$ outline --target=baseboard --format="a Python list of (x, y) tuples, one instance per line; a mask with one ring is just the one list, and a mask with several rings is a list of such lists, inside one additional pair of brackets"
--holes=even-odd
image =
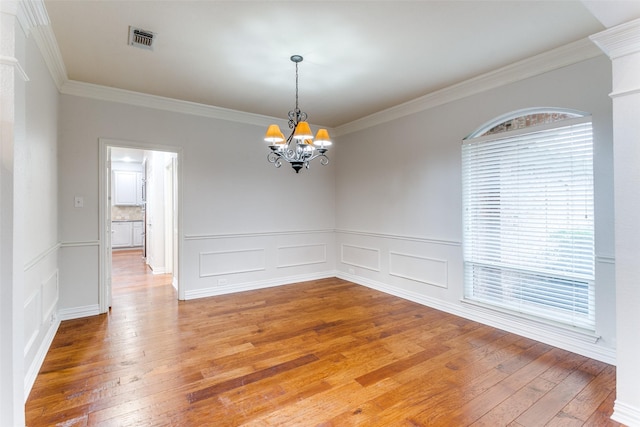
[(328, 271), (323, 272), (277, 278), (259, 281), (249, 282), (219, 286), (193, 290), (187, 290), (185, 293), (185, 299), (187, 300), (240, 292), (255, 290), (308, 281), (336, 277), (336, 271)]
[(582, 337), (578, 334), (572, 334), (554, 327), (518, 319), (517, 321), (508, 318), (503, 314), (473, 307), (462, 306), (426, 296), (383, 283), (338, 271), (337, 277), (393, 295), (445, 312), (541, 342), (597, 360), (613, 365), (617, 362), (615, 349), (606, 348), (598, 345), (588, 339)]
[(60, 324), (59, 316), (55, 321), (51, 323), (44, 338), (43, 339), (32, 362), (26, 371), (24, 381), (24, 398), (26, 403), (32, 388), (49, 349), (52, 343)]
[(100, 314), (99, 305), (95, 303), (94, 305), (90, 305), (70, 308), (66, 309), (60, 309), (58, 312), (58, 318), (63, 321), (64, 320), (69, 320), (86, 317), (92, 316)]
[(614, 411), (611, 419), (618, 422), (628, 426), (640, 426), (640, 408), (631, 406), (616, 400), (614, 403)]

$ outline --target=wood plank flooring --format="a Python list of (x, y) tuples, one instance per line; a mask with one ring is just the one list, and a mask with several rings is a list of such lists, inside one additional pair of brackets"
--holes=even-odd
[(150, 275), (137, 251), (114, 252), (114, 278), (113, 307), (110, 314), (62, 322), (26, 404), (27, 426), (320, 426), (620, 426), (609, 419), (615, 397), (615, 367), (600, 362), (334, 278), (179, 303), (168, 275)]

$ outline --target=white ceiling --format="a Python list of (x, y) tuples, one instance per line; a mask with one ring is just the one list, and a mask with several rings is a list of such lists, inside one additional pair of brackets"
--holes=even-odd
[[(604, 29), (579, 0), (547, 1), (348, 1), (272, 1), (156, 0), (134, 1), (96, 0), (44, 0), (69, 79), (263, 115), (284, 118), (294, 105), (295, 66), (288, 58), (295, 53), (305, 57), (300, 67), (300, 108), (309, 114), (309, 122), (335, 127), (557, 47), (579, 40)], [(128, 46), (129, 25), (157, 33), (155, 49), (151, 51)]]

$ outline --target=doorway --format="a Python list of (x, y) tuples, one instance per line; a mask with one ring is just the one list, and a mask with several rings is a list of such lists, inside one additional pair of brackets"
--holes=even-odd
[(180, 187), (179, 168), (181, 151), (146, 144), (100, 139), (100, 166), (100, 256), (101, 260), (100, 289), (100, 312), (107, 312), (112, 305), (113, 265), (113, 254), (122, 251), (138, 254), (150, 274), (170, 274), (172, 284), (177, 291), (178, 299), (184, 299), (180, 276), (181, 245), (180, 236)]

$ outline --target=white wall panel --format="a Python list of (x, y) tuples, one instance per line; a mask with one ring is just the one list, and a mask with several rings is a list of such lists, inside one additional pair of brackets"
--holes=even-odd
[(327, 249), (326, 244), (308, 244), (306, 245), (301, 245), (283, 246), (277, 248), (277, 268), (295, 267), (322, 263), (327, 263)]
[(41, 292), (35, 292), (29, 296), (24, 306), (24, 344), (25, 342), (24, 352), (25, 356), (30, 352), (39, 335), (42, 316), (42, 310)]
[(419, 282), (444, 288), (448, 288), (448, 261), (444, 260), (415, 255), (405, 254), (392, 251), (389, 255), (389, 273), (390, 275), (412, 280)]
[(265, 248), (259, 248), (257, 249), (247, 249), (230, 251), (204, 252), (200, 253), (200, 263), (199, 274), (201, 278), (206, 277), (242, 273), (265, 270)]
[(44, 322), (56, 316), (57, 305), (58, 301), (58, 291), (59, 287), (58, 282), (58, 271), (57, 269), (43, 281), (41, 286), (42, 292), (42, 318)]
[(183, 266), (186, 280), (192, 285), (185, 291), (185, 298), (190, 299), (274, 286), (301, 281), (335, 276), (335, 238), (333, 230), (310, 230), (308, 231), (257, 233), (248, 233), (228, 235), (190, 235), (185, 238)]
[(25, 295), (24, 308), (24, 346), (23, 350), (25, 366), (24, 387), (26, 396), (29, 392), (40, 368), (59, 325), (58, 304), (59, 294), (58, 275), (59, 245), (56, 244), (35, 257), (24, 265), (23, 275)]
[(376, 248), (372, 248), (347, 244), (343, 243), (341, 253), (341, 263), (374, 271), (380, 271), (380, 250)]

